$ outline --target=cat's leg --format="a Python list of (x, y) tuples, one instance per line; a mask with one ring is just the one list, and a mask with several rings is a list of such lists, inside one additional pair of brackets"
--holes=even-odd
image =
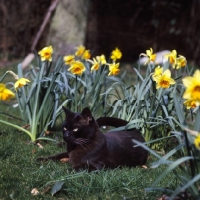
[(50, 156), (45, 158), (41, 157), (37, 158), (37, 161), (46, 161), (50, 160), (57, 161), (62, 159), (63, 158), (69, 158), (68, 152), (64, 152), (53, 156)]

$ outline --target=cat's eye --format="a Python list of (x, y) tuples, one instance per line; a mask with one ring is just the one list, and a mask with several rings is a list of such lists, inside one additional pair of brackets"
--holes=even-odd
[(74, 128), (73, 131), (76, 132), (78, 131), (78, 128)]
[(67, 131), (67, 128), (64, 127), (63, 130), (66, 131)]

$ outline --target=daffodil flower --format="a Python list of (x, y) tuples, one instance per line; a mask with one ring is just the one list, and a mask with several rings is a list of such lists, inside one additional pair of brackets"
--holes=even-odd
[(52, 46), (47, 46), (49, 47), (46, 47), (39, 51), (38, 53), (40, 56), (42, 61), (47, 61), (45, 60), (52, 61), (52, 58), (53, 50)]
[(180, 56), (176, 59), (176, 63), (177, 64), (173, 65), (173, 68), (179, 69), (180, 68), (186, 66), (186, 64), (187, 62), (185, 57), (181, 55), (178, 55)]
[(83, 63), (79, 61), (76, 61), (72, 62), (69, 69), (67, 70), (69, 71), (73, 74), (79, 75), (83, 75), (82, 74), (86, 69)]
[(77, 47), (77, 51), (75, 53), (76, 56), (82, 56), (85, 50), (85, 47), (81, 45)]
[(184, 105), (185, 105), (187, 109), (195, 108), (200, 105), (200, 103), (199, 102), (192, 99), (190, 99), (186, 101), (185, 100)]
[(25, 78), (21, 78), (19, 79), (15, 82), (14, 86), (16, 90), (19, 88), (21, 88), (29, 82), (31, 82), (27, 79)]
[(100, 61), (102, 65), (103, 64), (106, 64), (106, 60), (105, 55), (101, 54), (103, 55), (99, 56), (96, 57), (97, 61)]
[(176, 62), (177, 53), (176, 50), (172, 50), (172, 51), (164, 56), (167, 58), (168, 58), (169, 63), (175, 66)]
[(70, 65), (73, 61), (76, 61), (74, 60), (75, 56), (73, 55), (66, 55), (68, 56), (64, 56), (63, 59), (66, 65)]
[(145, 63), (144, 65), (145, 65), (150, 62), (152, 62), (150, 61), (154, 62), (156, 58), (156, 54), (153, 54), (153, 50), (151, 47), (150, 50), (146, 50), (146, 54), (142, 53), (139, 55), (142, 56), (148, 57), (148, 59)]
[(162, 74), (156, 77), (154, 77), (154, 79), (156, 82), (156, 89), (163, 88), (169, 88), (170, 86), (171, 85), (176, 83), (175, 80), (174, 81), (171, 77), (171, 73), (169, 69), (166, 69)]
[(15, 94), (10, 90), (6, 88), (5, 84), (1, 83), (0, 84), (0, 100), (7, 101), (11, 100), (10, 99), (15, 97)]
[(94, 58), (93, 59), (93, 60), (88, 59), (87, 61), (91, 63), (92, 64), (91, 71), (91, 72), (95, 70), (96, 72), (99, 68), (101, 64), (100, 62), (101, 61)]
[(197, 149), (200, 149), (200, 133), (194, 140), (194, 144)]
[(121, 51), (117, 48), (111, 52), (111, 58), (114, 62), (118, 59), (121, 59), (122, 55)]
[(113, 64), (108, 64), (109, 68), (109, 72), (110, 71), (108, 75), (109, 76), (114, 75), (114, 76), (118, 74), (119, 74), (120, 70), (119, 67), (119, 63), (114, 64), (116, 63), (111, 63)]
[(186, 90), (183, 95), (183, 98), (188, 100), (193, 99), (195, 101), (196, 101), (200, 102), (200, 70), (196, 70), (193, 76), (194, 77), (190, 76), (186, 77), (182, 79), (183, 84), (186, 88)]
[(157, 66), (155, 69), (153, 74), (152, 75), (153, 80), (155, 81), (158, 76), (162, 75), (163, 71), (163, 67)]
[(82, 56), (82, 59), (86, 59), (84, 60), (90, 59), (91, 55), (89, 50), (85, 50)]

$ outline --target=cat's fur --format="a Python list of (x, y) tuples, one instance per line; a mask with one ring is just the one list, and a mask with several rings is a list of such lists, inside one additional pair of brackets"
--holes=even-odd
[(135, 129), (128, 131), (118, 131), (108, 132), (104, 134), (100, 131), (99, 125), (108, 125), (116, 127), (124, 126), (129, 122), (115, 118), (99, 118), (96, 122), (88, 108), (84, 108), (82, 113), (74, 113), (70, 111), (63, 107), (66, 115), (66, 119), (63, 125), (63, 138), (67, 145), (67, 152), (45, 158), (40, 158), (37, 160), (45, 160), (49, 159), (54, 160), (59, 160), (65, 157), (69, 157), (69, 161), (74, 169), (77, 170), (86, 168), (90, 171), (104, 168), (115, 168), (119, 166), (126, 166), (130, 167), (145, 164), (147, 157), (147, 151), (140, 146), (134, 147), (133, 139), (137, 140), (141, 142), (146, 142), (142, 136), (139, 131)]

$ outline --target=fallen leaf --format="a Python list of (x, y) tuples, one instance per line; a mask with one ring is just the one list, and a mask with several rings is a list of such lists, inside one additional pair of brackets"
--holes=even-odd
[(36, 149), (32, 149), (32, 153), (33, 155), (36, 151)]
[(150, 156), (148, 156), (147, 161), (151, 160), (153, 158)]
[(69, 158), (64, 158), (60, 159), (60, 162), (64, 163), (69, 161)]
[(40, 148), (43, 149), (43, 147), (39, 142), (35, 144)]
[(49, 185), (47, 188), (46, 187), (42, 193), (43, 194), (47, 193), (51, 188)]
[(25, 129), (27, 128), (31, 125), (27, 124), (21, 127)]
[(148, 167), (146, 165), (142, 165), (141, 168), (148, 169)]
[(46, 131), (45, 130), (44, 135), (49, 135), (54, 133), (50, 131)]
[(37, 188), (33, 188), (35, 189), (32, 189), (31, 194), (35, 196), (39, 194), (39, 190), (38, 192)]

